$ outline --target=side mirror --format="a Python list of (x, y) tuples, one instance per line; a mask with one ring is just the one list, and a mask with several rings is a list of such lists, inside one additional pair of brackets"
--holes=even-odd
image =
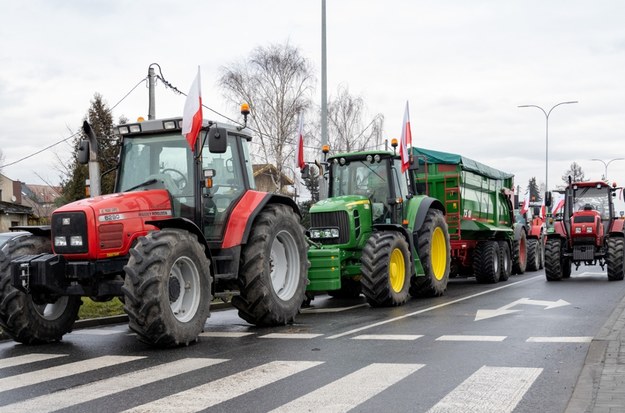
[(545, 202), (544, 202), (546, 207), (551, 207), (552, 203), (552, 196), (551, 192), (547, 191), (545, 193)]
[(84, 164), (82, 165), (88, 164), (89, 160), (89, 141), (85, 139), (84, 139), (79, 142), (79, 143), (77, 155), (77, 160), (79, 164)]
[(208, 135), (209, 151), (212, 153), (225, 153), (227, 149), (227, 132), (225, 128), (218, 128), (214, 127), (214, 128), (209, 129)]

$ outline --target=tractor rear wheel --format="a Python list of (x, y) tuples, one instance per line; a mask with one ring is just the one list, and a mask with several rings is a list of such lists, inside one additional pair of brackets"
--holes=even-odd
[(79, 296), (64, 296), (48, 301), (45, 297), (35, 302), (32, 295), (26, 294), (12, 286), (10, 264), (11, 260), (24, 255), (32, 255), (52, 252), (50, 238), (32, 235), (7, 242), (0, 254), (0, 326), (5, 333), (18, 342), (26, 344), (38, 344), (57, 341), (61, 340), (64, 334), (71, 332), (74, 323), (77, 318), (78, 312), (82, 302)]
[(369, 304), (373, 307), (396, 306), (402, 305), (407, 301), (409, 294), (409, 278), (411, 271), (410, 253), (408, 244), (402, 235), (393, 231), (380, 231), (372, 233), (363, 250), (361, 259), (362, 267), (362, 277), (361, 281), (364, 294)]
[(563, 256), (563, 250), (565, 241), (557, 238), (549, 239), (548, 238), (545, 249), (545, 273), (547, 281), (558, 281), (570, 277), (571, 269), (571, 261)]
[(482, 241), (477, 244), (473, 254), (473, 269), (477, 282), (482, 283), (497, 283), (500, 279), (501, 272), (500, 263), (500, 258), (499, 245), (497, 241)]
[(504, 241), (499, 241), (500, 259), (500, 271), (501, 269), (500, 277), (500, 281), (507, 281), (512, 273), (512, 259), (511, 254), (510, 247), (508, 243)]
[(608, 268), (607, 271), (609, 281), (619, 281), (624, 279), (625, 271), (625, 261), (624, 257), (625, 253), (625, 239), (612, 237), (607, 239), (607, 257), (606, 259)]
[(527, 239), (527, 264), (526, 271), (537, 271), (540, 266), (540, 248), (539, 239)]
[(512, 246), (512, 260), (513, 264), (512, 271), (513, 274), (522, 274), (526, 271), (527, 263), (527, 249), (528, 251), (526, 234), (523, 229), (520, 233), (519, 238), (514, 240)]
[(295, 211), (289, 206), (278, 204), (268, 204), (254, 220), (247, 244), (243, 247), (239, 277), (240, 295), (233, 297), (232, 303), (238, 310), (239, 317), (250, 323), (261, 326), (283, 325), (292, 323), (306, 297), (307, 269), (309, 265), (307, 257), (307, 246), (303, 228)]
[(410, 280), (410, 285), (409, 294), (415, 297), (427, 297), (440, 296), (446, 291), (451, 269), (450, 256), (450, 244), (447, 225), (444, 217), (441, 211), (434, 209), (430, 209), (427, 214), (423, 224), (418, 231), (416, 240), (418, 253), (424, 272), (424, 276), (417, 276), (413, 275)]
[(197, 340), (209, 315), (211, 298), (211, 283), (210, 264), (205, 254), (203, 246), (194, 234), (182, 229), (165, 228), (159, 231), (154, 231), (139, 239), (124, 270), (126, 275), (122, 290), (125, 296), (124, 308), (129, 318), (129, 326), (143, 342), (160, 347), (171, 347), (190, 343)]

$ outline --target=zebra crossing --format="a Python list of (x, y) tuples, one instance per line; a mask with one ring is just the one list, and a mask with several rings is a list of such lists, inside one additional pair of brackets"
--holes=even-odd
[[(110, 355), (81, 360), (69, 360), (69, 354), (34, 353), (0, 359), (0, 412), (99, 411), (122, 392), (137, 392), (141, 397), (131, 399), (135, 404), (121, 408), (125, 412), (195, 412), (202, 411), (266, 388), (272, 394), (284, 393), (284, 380), (295, 383), (297, 388), (309, 389), (308, 377), (322, 377), (331, 366), (323, 360), (278, 360), (258, 363), (241, 371), (211, 374), (213, 369), (228, 365), (233, 359), (192, 357), (159, 363), (156, 356), (135, 355), (131, 356)], [(348, 367), (338, 379), (333, 377), (302, 394), (294, 394), (291, 399), (265, 409), (275, 413), (317, 411), (337, 413), (354, 409), (403, 380), (409, 380), (416, 375), (423, 374), (425, 364), (413, 363), (366, 363), (361, 366)], [(515, 408), (542, 372), (542, 368), (498, 366), (483, 366), (473, 372), (429, 409), (428, 413), (452, 413), (472, 411), (507, 413)], [(152, 385), (158, 382), (167, 389), (167, 383), (186, 383), (185, 374), (207, 379), (191, 380), (188, 387), (171, 393), (150, 390)], [(59, 388), (47, 389), (43, 385), (57, 379), (70, 380)], [(42, 367), (47, 362), (54, 363), (52, 367)], [(16, 400), (15, 392), (18, 388), (22, 390)], [(119, 375), (120, 365), (124, 372)]]

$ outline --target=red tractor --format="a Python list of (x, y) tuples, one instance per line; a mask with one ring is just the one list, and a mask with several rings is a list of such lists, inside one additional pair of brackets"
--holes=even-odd
[(541, 202), (529, 202), (529, 208), (526, 214), (527, 228), (527, 271), (537, 271), (544, 267), (544, 262), (546, 235), (546, 227), (544, 217), (545, 215), (542, 210), (544, 206)]
[(283, 325), (292, 322), (305, 298), (308, 265), (306, 240), (297, 205), (288, 197), (256, 191), (248, 145), (251, 137), (239, 128), (206, 121), (192, 151), (181, 131), (181, 118), (173, 118), (121, 125), (116, 128), (121, 140), (115, 193), (73, 202), (55, 210), (49, 227), (19, 227), (33, 234), (8, 243), (0, 253), (0, 328), (16, 341), (27, 344), (56, 341), (72, 330), (83, 296), (102, 302), (119, 296), (123, 301), (130, 327), (142, 341), (155, 346), (168, 347), (196, 341), (210, 313), (210, 303), (216, 297), (231, 296), (241, 318), (257, 326)]
[(553, 230), (549, 231), (546, 245), (545, 262), (545, 273), (548, 281), (556, 281), (570, 277), (572, 263), (578, 268), (581, 264), (590, 265), (600, 264), (603, 270), (606, 264), (609, 281), (623, 280), (625, 273), (625, 244), (624, 221), (615, 217), (613, 199), (617, 189), (615, 185), (611, 186), (604, 182), (598, 182), (570, 182), (565, 191), (564, 209), (562, 215), (557, 218)]

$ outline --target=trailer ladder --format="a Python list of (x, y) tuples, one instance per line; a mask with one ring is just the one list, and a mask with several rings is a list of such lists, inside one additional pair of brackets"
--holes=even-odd
[(444, 191), (445, 195), (444, 200), (445, 200), (446, 218), (450, 240), (461, 240), (461, 210), (460, 212), (461, 199), (459, 183), (460, 178), (459, 174), (447, 174), (443, 176)]

